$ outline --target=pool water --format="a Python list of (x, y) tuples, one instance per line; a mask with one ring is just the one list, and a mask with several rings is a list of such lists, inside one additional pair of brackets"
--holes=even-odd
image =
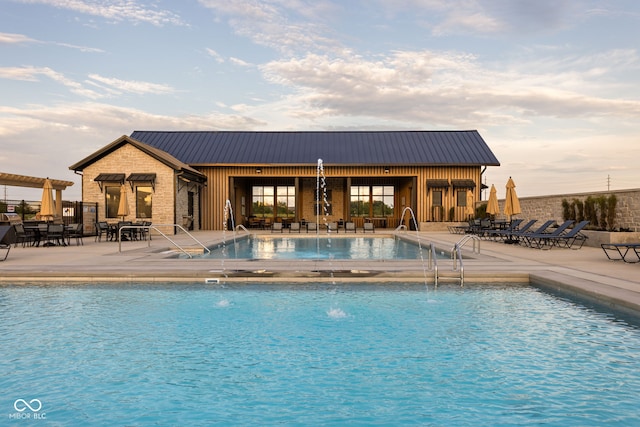
[(218, 259), (224, 258), (239, 259), (351, 259), (355, 260), (384, 259), (412, 259), (416, 260), (427, 259), (429, 255), (428, 246), (423, 246), (391, 237), (322, 237), (318, 238), (302, 237), (278, 237), (261, 236), (242, 239), (213, 248), (211, 253), (204, 257)]
[(519, 426), (526, 425), (578, 426), (640, 425), (640, 329), (622, 319), (554, 296), (532, 287), (506, 286), (441, 287), (435, 292), (418, 285), (238, 285), (139, 285), (39, 286), (0, 286), (0, 415), (3, 425), (26, 425), (23, 416), (44, 417), (47, 425), (164, 425), (349, 425)]

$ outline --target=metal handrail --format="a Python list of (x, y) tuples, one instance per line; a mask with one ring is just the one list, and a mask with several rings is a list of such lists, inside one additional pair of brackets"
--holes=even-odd
[[(452, 251), (454, 250), (456, 246), (462, 247), (470, 240), (474, 241), (473, 242), (473, 247), (472, 249), (473, 253), (480, 254), (480, 244), (481, 240), (477, 235), (467, 234), (461, 238), (454, 246), (452, 249)], [(477, 243), (477, 249), (476, 246), (476, 241)]]
[[(205, 245), (198, 240), (182, 226), (178, 224), (153, 224), (151, 225), (124, 225), (118, 228), (118, 232), (119, 252), (121, 252), (122, 232), (123, 229), (146, 229), (149, 231), (152, 229), (159, 233), (162, 236), (169, 241), (190, 258), (193, 258), (191, 254), (186, 251), (178, 244), (172, 239), (163, 232), (156, 227), (166, 227), (170, 226), (179, 228), (208, 253), (212, 252)], [(148, 239), (148, 247), (150, 247), (151, 239)]]
[(236, 229), (236, 231), (240, 229), (245, 231), (247, 234), (251, 234), (247, 228), (242, 224), (238, 224), (235, 229)]
[[(461, 246), (456, 243), (452, 251), (453, 265), (453, 271), (460, 271), (460, 282), (462, 288), (464, 285), (464, 266), (461, 253)], [(460, 263), (460, 267), (458, 269), (457, 263), (458, 259)]]

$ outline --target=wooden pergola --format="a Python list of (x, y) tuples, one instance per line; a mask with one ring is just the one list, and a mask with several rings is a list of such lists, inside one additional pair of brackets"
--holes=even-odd
[[(16, 187), (39, 188), (43, 188), (46, 178), (34, 177), (0, 172), (0, 185), (3, 185)], [(62, 180), (50, 179), (50, 180), (55, 191), (56, 216), (62, 217), (62, 191), (74, 184), (74, 182)]]

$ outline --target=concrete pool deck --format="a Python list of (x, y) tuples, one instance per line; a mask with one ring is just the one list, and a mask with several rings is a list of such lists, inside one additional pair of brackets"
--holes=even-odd
[[(268, 282), (323, 280), (370, 282), (375, 281), (423, 281), (433, 285), (433, 272), (425, 270), (428, 251), (424, 250), (425, 262), (409, 260), (255, 260), (178, 259), (170, 257), (171, 243), (161, 237), (154, 237), (151, 242), (144, 241), (122, 242), (120, 253), (118, 242), (96, 242), (91, 236), (84, 238), (84, 246), (76, 246), (74, 240), (68, 247), (12, 247), (7, 260), (0, 262), (0, 283), (111, 282), (157, 282), (178, 281), (203, 282), (207, 279), (225, 281)], [(471, 241), (463, 248), (465, 284), (480, 283), (534, 283), (541, 286), (586, 297), (615, 308), (640, 313), (640, 265), (609, 261), (601, 249), (586, 246), (579, 250), (560, 249), (540, 250), (490, 241), (480, 241), (480, 254), (473, 253)], [(443, 232), (423, 232), (379, 230), (366, 236), (396, 235), (414, 241), (418, 240), (423, 247), (432, 242), (440, 250), (449, 251), (462, 236)], [(208, 247), (221, 243), (224, 239), (233, 240), (233, 233), (219, 231), (197, 231), (192, 234)], [(459, 274), (452, 271), (452, 260), (438, 260), (439, 284), (454, 283)], [(185, 234), (170, 237), (181, 245), (193, 247), (193, 243)], [(275, 237), (288, 237), (289, 233), (277, 234), (261, 231), (251, 233)], [(331, 234), (331, 238), (342, 238), (345, 234)], [(247, 233), (236, 233), (238, 239)], [(303, 237), (316, 237), (302, 233)]]

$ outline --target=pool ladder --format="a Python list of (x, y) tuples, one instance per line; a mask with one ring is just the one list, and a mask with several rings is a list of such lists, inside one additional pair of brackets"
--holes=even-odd
[(455, 243), (451, 250), (451, 255), (453, 263), (452, 268), (453, 272), (460, 272), (459, 277), (460, 285), (464, 287), (464, 265), (462, 256), (461, 249), (467, 242), (472, 241), (473, 245), (473, 253), (480, 254), (480, 238), (475, 235), (468, 234), (463, 236), (459, 241)]

